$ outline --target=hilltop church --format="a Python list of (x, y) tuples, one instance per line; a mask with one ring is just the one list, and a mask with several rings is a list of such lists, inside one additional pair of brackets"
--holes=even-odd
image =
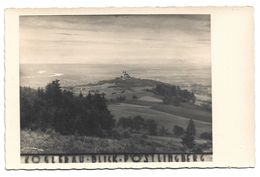
[(131, 77), (126, 71), (123, 71), (121, 76), (119, 77), (123, 80), (127, 80), (132, 78)]

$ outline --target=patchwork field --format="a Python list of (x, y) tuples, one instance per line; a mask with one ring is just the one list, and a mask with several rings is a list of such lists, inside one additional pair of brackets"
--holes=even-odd
[[(174, 111), (171, 113), (164, 112), (157, 109), (155, 109), (151, 106), (146, 106), (131, 104), (125, 103), (121, 103), (119, 104), (110, 104), (108, 107), (115, 119), (117, 119), (117, 120), (122, 117), (133, 116), (131, 117), (138, 116), (138, 115), (146, 119), (151, 119), (155, 121), (158, 125), (159, 126), (163, 126), (171, 131), (173, 131), (172, 130), (175, 124), (176, 125), (186, 128), (190, 119), (190, 118), (172, 114)], [(194, 119), (195, 124), (197, 132), (198, 136), (199, 135), (204, 132), (211, 132), (211, 123)]]

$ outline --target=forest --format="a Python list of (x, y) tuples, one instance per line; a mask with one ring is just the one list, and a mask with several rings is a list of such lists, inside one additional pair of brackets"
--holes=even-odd
[(47, 85), (45, 89), (38, 88), (37, 90), (31, 88), (25, 87), (20, 87), (20, 110), (21, 128), (38, 129), (44, 130), (49, 129), (53, 129), (58, 132), (62, 134), (75, 134), (93, 136), (101, 136), (102, 132), (111, 130), (115, 123), (115, 121), (107, 108), (105, 101), (104, 95), (98, 94), (89, 94), (85, 97), (81, 94), (78, 96), (74, 96), (72, 92), (64, 90), (60, 88), (59, 80), (55, 80)]

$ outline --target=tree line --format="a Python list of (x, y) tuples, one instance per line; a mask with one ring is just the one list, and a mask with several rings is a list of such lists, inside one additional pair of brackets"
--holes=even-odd
[[(169, 136), (169, 137), (173, 136), (178, 137), (182, 139), (181, 144), (187, 149), (192, 149), (195, 147), (196, 143), (195, 144), (196, 129), (194, 121), (190, 119), (186, 129), (176, 125), (173, 128), (172, 133), (168, 131), (168, 129), (163, 126), (159, 127), (155, 121), (151, 119), (145, 119), (140, 116), (137, 116), (133, 117), (121, 117), (117, 123), (117, 126), (121, 127), (125, 129), (130, 129), (132, 132), (155, 136)], [(212, 135), (208, 133), (205, 132), (201, 134), (201, 138), (207, 139), (210, 140)]]
[(55, 80), (47, 85), (44, 89), (38, 88), (37, 90), (27, 87), (20, 87), (20, 118), (21, 128), (39, 129), (44, 130), (51, 128), (58, 132), (62, 134), (75, 134), (93, 136), (99, 136), (106, 131), (111, 130), (115, 123), (115, 121), (109, 110), (107, 109), (106, 102), (104, 95), (96, 93), (94, 94), (89, 93), (86, 97), (81, 94), (78, 96), (74, 96), (72, 92), (66, 90), (62, 90), (60, 86), (59, 80)]
[(158, 134), (157, 130), (158, 128), (157, 124), (154, 120), (150, 119), (145, 119), (140, 116), (139, 116), (132, 117), (123, 117), (118, 120), (117, 125), (117, 126), (121, 127), (125, 129), (127, 129), (127, 128), (134, 132), (139, 133), (141, 133), (151, 135), (156, 135)]
[(154, 93), (159, 95), (163, 96), (163, 102), (166, 104), (173, 104), (177, 106), (178, 106), (182, 103), (180, 102), (190, 102), (195, 103), (196, 99), (196, 98), (193, 92), (189, 92), (188, 90), (184, 89), (182, 89), (178, 86), (168, 84), (160, 83), (161, 84), (156, 84), (155, 88), (153, 90)]

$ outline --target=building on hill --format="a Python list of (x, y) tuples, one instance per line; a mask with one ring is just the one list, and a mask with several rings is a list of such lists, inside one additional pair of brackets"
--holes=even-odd
[(132, 78), (131, 77), (126, 71), (123, 71), (121, 76), (119, 77), (123, 80), (127, 80)]

